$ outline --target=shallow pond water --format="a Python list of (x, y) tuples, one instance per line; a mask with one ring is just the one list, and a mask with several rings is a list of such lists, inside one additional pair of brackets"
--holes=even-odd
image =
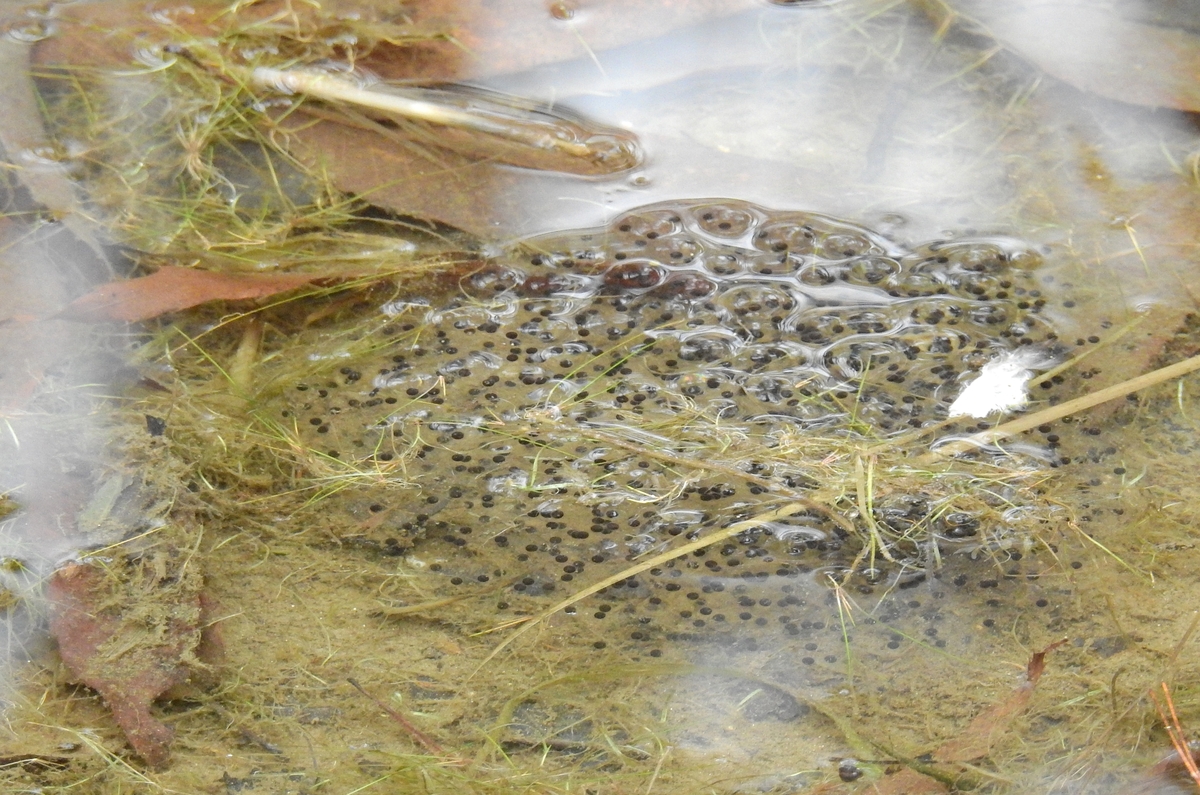
[[(971, 436), (1196, 354), (1197, 135), (1189, 98), (1157, 51), (1190, 56), (1188, 13), (1171, 3), (984, 7), (918, 2), (690, 3), (417, 4), (410, 17), (366, 3), (322, 6), (13, 6), (3, 58), (31, 71), (44, 120), (9, 122), (1, 138), (15, 167), (4, 223), (2, 591), (9, 681), (0, 778), (12, 792), (950, 792), (1194, 792), (1154, 704), (1170, 693), (1184, 731), (1199, 724), (1195, 499), (1197, 384), (1188, 375), (986, 444)], [(448, 132), (436, 156), (397, 154), (438, 144), (428, 129), (295, 111), (295, 97), (242, 93), (240, 63), (350, 53), (375, 25), (388, 33), (362, 67), (399, 81), (464, 80), (474, 92), (435, 95), (476, 111), (637, 139), (641, 163), (605, 177), (514, 167), (511, 140), (477, 149)], [(248, 277), (279, 271), (311, 273), (315, 286), (280, 298), (265, 289), (198, 306), (171, 299), (130, 326), (92, 299), (108, 280), (176, 264)], [(1028, 406), (987, 417), (949, 416), (961, 391), (997, 356), (1031, 379)], [(1041, 46), (1040, 15), (1093, 36), (1073, 50)], [(1095, 79), (1097, 50), (1149, 82)], [(436, 26), (454, 32), (449, 46), (394, 44)], [(19, 111), (33, 95), (0, 94)]]

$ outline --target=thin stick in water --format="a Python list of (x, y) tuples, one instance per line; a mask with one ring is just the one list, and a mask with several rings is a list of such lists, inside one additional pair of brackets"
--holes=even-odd
[(1002, 439), (1019, 434), (1043, 424), (1087, 410), (1101, 404), (1165, 382), (1200, 369), (1200, 355), (1198, 355), (1120, 383), (1002, 424), (998, 426), (940, 446), (931, 452), (934, 457), (946, 457), (955, 455), (977, 447), (993, 444)]

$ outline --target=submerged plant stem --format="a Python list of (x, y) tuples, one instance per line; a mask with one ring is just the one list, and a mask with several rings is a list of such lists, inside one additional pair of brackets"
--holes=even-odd
[(528, 630), (560, 611), (603, 589), (662, 564), (705, 548), (763, 524), (785, 518), (815, 507), (827, 513), (832, 513), (830, 509), (818, 505), (808, 500), (790, 502), (778, 508), (738, 522), (683, 546), (668, 550), (627, 568), (584, 589), (557, 603), (538, 615), (506, 623), (496, 627), (494, 631), (524, 624), (496, 647), (478, 666), (474, 674)]
[(14, 166), (17, 177), (32, 197), (104, 261), (108, 261), (96, 233), (97, 225), (84, 214), (81, 201), (63, 165), (54, 161), (51, 140), (42, 123), (42, 116), (36, 91), (29, 67), (30, 45), (3, 35), (0, 39), (0, 70), (5, 76), (0, 83), (0, 106), (5, 109), (4, 121), (0, 126), (0, 144), (8, 161)]
[(248, 82), (258, 88), (300, 95), (342, 106), (348, 105), (381, 113), (393, 118), (416, 121), (472, 132), (518, 144), (536, 151), (556, 153), (600, 168), (603, 173), (622, 171), (637, 165), (640, 160), (637, 147), (619, 133), (595, 133), (563, 119), (509, 116), (504, 106), (490, 107), (486, 103), (466, 109), (450, 104), (362, 86), (353, 80), (328, 73), (302, 69), (279, 69), (271, 67), (256, 67), (248, 73)]
[(717, 462), (676, 455), (659, 450), (626, 442), (609, 434), (596, 433), (592, 436), (598, 441), (628, 450), (649, 458), (693, 468), (723, 474), (781, 492), (790, 499), (805, 503), (810, 507), (826, 515), (852, 536), (857, 534), (855, 526), (843, 516), (830, 510), (817, 502), (808, 500), (800, 495), (794, 490), (781, 487), (780, 483), (767, 478), (763, 478)]
[[(514, 135), (513, 129), (460, 109), (437, 103), (362, 88), (352, 81), (323, 73), (292, 69), (287, 70), (268, 67), (257, 67), (250, 74), (250, 82), (257, 87), (304, 95), (329, 102), (350, 104), (408, 118), (445, 126), (457, 127), (495, 135)], [(566, 141), (560, 141), (553, 144), (575, 155), (582, 156), (587, 153), (585, 146)]]
[(348, 678), (347, 682), (391, 717), (420, 745), (431, 754), (442, 757), (446, 756), (445, 750), (437, 743), (423, 733), (410, 721), (406, 717), (390, 707), (379, 699), (367, 692), (361, 684), (354, 678)]

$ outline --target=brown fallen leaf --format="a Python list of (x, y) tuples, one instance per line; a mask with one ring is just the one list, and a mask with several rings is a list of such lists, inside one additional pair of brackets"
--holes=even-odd
[(166, 767), (174, 731), (150, 714), (151, 704), (173, 688), (190, 682), (221, 660), (223, 647), (215, 626), (210, 626), (214, 604), (201, 593), (201, 576), (190, 566), (175, 563), (163, 555), (138, 560), (120, 559), (105, 568), (87, 563), (66, 565), (55, 572), (48, 582), (47, 595), (52, 607), (50, 630), (58, 644), (60, 655), (73, 680), (98, 691), (135, 753), (154, 769)]
[[(1175, 795), (1179, 793), (1192, 792), (1200, 785), (1191, 775), (1191, 767), (1179, 751), (1174, 751), (1146, 771), (1132, 783), (1124, 795)], [(1191, 751), (1191, 765), (1200, 765), (1200, 751)]]
[[(992, 738), (1006, 730), (1014, 719), (1026, 708), (1045, 667), (1045, 657), (1050, 651), (1068, 642), (1064, 640), (1052, 644), (1032, 655), (1027, 665), (1024, 680), (1003, 700), (978, 715), (955, 737), (943, 743), (931, 755), (934, 762), (943, 765), (970, 762), (987, 756), (990, 750)], [(943, 770), (954, 771), (955, 767), (939, 768), (911, 762), (911, 766), (904, 766), (870, 785), (870, 791), (876, 795), (944, 795), (950, 791), (944, 780), (950, 779), (939, 772)], [(828, 782), (812, 791), (812, 795), (857, 792), (861, 789), (834, 782)], [(939, 776), (929, 775), (921, 770), (927, 770)]]
[[(0, 107), (5, 108), (5, 120), (0, 126), (0, 157), (8, 160), (7, 166), (30, 194), (31, 198), (67, 227), (103, 261), (105, 257), (93, 224), (82, 210), (76, 187), (61, 169), (44, 167), (37, 159), (54, 150), (39, 111), (39, 100), (30, 71), (30, 45), (23, 43), (13, 36), (0, 37), (0, 72), (8, 77), (0, 83)], [(15, 21), (0, 18), (7, 31)]]
[(449, 30), (453, 38), (403, 49), (379, 47), (363, 64), (386, 78), (422, 77), (433, 80), (460, 80), (521, 71), (545, 64), (576, 59), (595, 59), (600, 51), (664, 35), (684, 27), (764, 6), (761, 0), (572, 0), (537, 2), (524, 0), (423, 0), (413, 5), (413, 21), (427, 27), (437, 24)]
[(872, 791), (878, 795), (942, 795), (949, 793), (949, 789), (940, 781), (917, 771), (911, 768), (905, 767), (875, 783)]
[[(528, 211), (524, 203), (516, 198), (538, 189), (557, 191), (559, 196), (572, 196), (574, 183), (555, 185), (555, 178), (536, 172), (517, 170), (491, 161), (478, 161), (450, 151), (441, 152), (438, 160), (432, 160), (367, 130), (296, 116), (282, 124), (289, 134), (286, 140), (291, 153), (310, 166), (328, 171), (339, 189), (358, 196), (372, 204), (443, 223), (484, 238), (494, 236), (496, 229), (508, 229), (521, 222), (521, 213)], [(511, 197), (506, 201), (494, 201), (499, 196)]]
[(1061, 640), (1050, 645), (1033, 655), (1027, 665), (1024, 681), (1005, 699), (976, 716), (958, 736), (942, 744), (933, 754), (933, 760), (940, 762), (967, 762), (987, 756), (990, 750), (992, 738), (1005, 731), (1017, 715), (1024, 711), (1045, 668), (1045, 657), (1050, 651), (1065, 644), (1067, 640)]
[(150, 319), (169, 312), (183, 310), (214, 300), (246, 300), (262, 298), (301, 287), (327, 277), (320, 274), (228, 274), (176, 266), (164, 266), (149, 276), (103, 284), (74, 301), (57, 315), (64, 319), (89, 322), (117, 321), (134, 322)]
[[(55, 73), (62, 67), (129, 68), (137, 53), (167, 45), (200, 51), (227, 43), (226, 52), (280, 50), (294, 57), (280, 60), (301, 64), (331, 57), (308, 46), (307, 42), (353, 40), (362, 43), (351, 60), (382, 77), (417, 85), (480, 78), (565, 60), (596, 58), (596, 52), (667, 34), (672, 30), (762, 7), (762, 0), (576, 0), (531, 3), (526, 0), (425, 0), (371, 11), (364, 7), (360, 22), (315, 5), (273, 0), (241, 4), (231, 14), (227, 3), (210, 0), (162, 9), (131, 0), (73, 4), (56, 17), (57, 34), (35, 45), (34, 63)], [(422, 146), (394, 140), (423, 133), (419, 125), (407, 124), (405, 135), (388, 136), (347, 125), (301, 117), (289, 119), (287, 141), (294, 154), (325, 169), (337, 187), (402, 214), (438, 221), (489, 240), (499, 228), (524, 233), (529, 219), (551, 214), (554, 220), (536, 230), (575, 225), (573, 213), (596, 202), (594, 183), (505, 167), (498, 160), (555, 168), (563, 164), (541, 153), (441, 127), (425, 128)], [(228, 56), (234, 68), (248, 65), (235, 55)], [(575, 162), (564, 170), (575, 172), (587, 163)], [(380, 31), (401, 34), (381, 39)]]
[(362, 5), (356, 14), (341, 13), (341, 9), (314, 3), (295, 4), (287, 0), (265, 0), (238, 4), (235, 10), (227, 0), (202, 0), (153, 8), (138, 0), (114, 0), (110, 2), (80, 3), (55, 14), (53, 35), (39, 39), (34, 47), (33, 62), (36, 66), (112, 67), (123, 68), (136, 62), (139, 50), (146, 52), (165, 45), (199, 41), (234, 41), (234, 46), (247, 46), (250, 42), (291, 41), (286, 55), (280, 53), (281, 60), (304, 59), (311, 42), (316, 61), (330, 53), (328, 42), (344, 38), (357, 41), (362, 48), (369, 41), (397, 49), (445, 37), (443, 28), (421, 28), (412, 24), (404, 9), (394, 7), (371, 10)]
[(303, 62), (304, 42), (350, 38), (377, 42), (370, 53), (358, 52), (355, 59), (384, 78), (401, 78), (410, 82), (441, 83), (513, 72), (560, 61), (594, 57), (598, 51), (663, 35), (679, 28), (761, 7), (762, 0), (567, 0), (560, 2), (530, 2), (526, 0), (421, 0), (404, 4), (360, 5), (353, 16), (318, 4), (295, 4), (285, 0), (267, 0), (239, 4), (232, 14), (227, 0), (202, 0), (169, 8), (149, 6), (139, 0), (116, 0), (112, 2), (76, 4), (56, 11), (56, 34), (36, 43), (35, 64), (114, 67), (131, 65), (138, 50), (197, 38), (219, 41), (233, 37), (293, 36), (295, 54)]

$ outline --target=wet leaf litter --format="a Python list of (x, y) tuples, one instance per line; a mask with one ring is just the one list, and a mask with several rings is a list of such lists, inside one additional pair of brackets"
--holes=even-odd
[[(905, 760), (904, 766), (894, 766), (875, 786), (874, 791), (883, 795), (914, 795), (918, 793), (947, 793), (965, 783), (950, 770), (955, 763), (965, 764), (988, 755), (993, 738), (1003, 734), (1015, 718), (1025, 710), (1032, 694), (1045, 669), (1047, 655), (1067, 641), (1059, 641), (1033, 654), (1027, 665), (1023, 680), (1009, 695), (974, 718), (957, 737), (947, 741), (920, 760)], [(838, 768), (840, 779), (846, 783), (856, 781), (864, 775), (861, 761), (851, 758), (840, 760)], [(846, 787), (831, 782), (813, 789), (814, 794), (845, 791)], [(893, 756), (897, 755), (892, 749), (879, 748)]]
[[(206, 601), (197, 572), (162, 559), (126, 562), (141, 569), (133, 573), (107, 572), (97, 565), (71, 564), (55, 572), (48, 586), (48, 598), (56, 606), (50, 624), (62, 658), (74, 678), (100, 693), (135, 752), (151, 767), (161, 769), (168, 765), (172, 730), (149, 712), (154, 701), (173, 689), (189, 684), (194, 676), (201, 678), (222, 660), (221, 644), (212, 622), (216, 619), (210, 599)], [(153, 590), (169, 614), (162, 615), (140, 590), (134, 596), (120, 583), (125, 579), (150, 579), (147, 590)]]
[[(653, 757), (655, 737), (636, 730), (645, 693), (669, 693), (634, 685), (648, 679), (685, 682), (748, 726), (838, 721), (827, 694), (890, 681), (918, 653), (932, 672), (991, 658), (1006, 631), (1032, 632), (1044, 646), (1078, 607), (1072, 511), (1049, 496), (1051, 473), (1065, 464), (1110, 464), (1117, 450), (1043, 430), (1044, 442), (980, 451), (936, 468), (907, 454), (925, 431), (971, 434), (980, 424), (945, 425), (957, 393), (979, 368), (1026, 348), (1050, 359), (1069, 359), (1085, 342), (1060, 340), (1041, 290), (1052, 271), (1037, 248), (1011, 238), (974, 236), (910, 244), (829, 216), (716, 200), (658, 205), (624, 214), (607, 227), (532, 240), (499, 254), (480, 251), (439, 263), (437, 280), (417, 290), (400, 278), (225, 317), (218, 305), (180, 319), (168, 369), (149, 368), (137, 409), (169, 443), (198, 452), (188, 486), (220, 506), (222, 490), (245, 508), (239, 522), (263, 549), (282, 589), (333, 578), (371, 597), (371, 631), (404, 640), (430, 620), (448, 629), (434, 652), (442, 664), (464, 655), (501, 671), (575, 667), (488, 713), (457, 707), (461, 717), (496, 716), (490, 737), (508, 751), (581, 755), (611, 766)], [(664, 554), (671, 558), (581, 598), (490, 662), (468, 633), (542, 615), (546, 606)], [(334, 714), (293, 700), (296, 687), (284, 679), (256, 684), (272, 694), (256, 715), (306, 712), (317, 726)], [(459, 667), (456, 677), (405, 688), (424, 708), (475, 679)], [(605, 680), (635, 696), (625, 710), (581, 695)], [(181, 627), (175, 659), (190, 654), (200, 623), (193, 614)], [(357, 760), (364, 770), (399, 774), (372, 748)], [(694, 749), (717, 736), (715, 724), (674, 742)], [(1034, 396), (1059, 401), (1079, 385), (1060, 380)], [(254, 446), (257, 457), (217, 460), (215, 449)], [(278, 745), (247, 729), (245, 741), (275, 755)], [(247, 774), (236, 786), (258, 788), (263, 781)], [(180, 606), (193, 604), (194, 580)], [(687, 559), (670, 557), (686, 541)], [(720, 544), (695, 545), (726, 532)]]
[(320, 274), (226, 274), (167, 265), (147, 276), (105, 284), (76, 299), (62, 311), (63, 315), (72, 319), (96, 322), (111, 321), (137, 322), (158, 317), (166, 313), (190, 308), (207, 302), (224, 300), (235, 301), (267, 297), (294, 290), (321, 278)]

